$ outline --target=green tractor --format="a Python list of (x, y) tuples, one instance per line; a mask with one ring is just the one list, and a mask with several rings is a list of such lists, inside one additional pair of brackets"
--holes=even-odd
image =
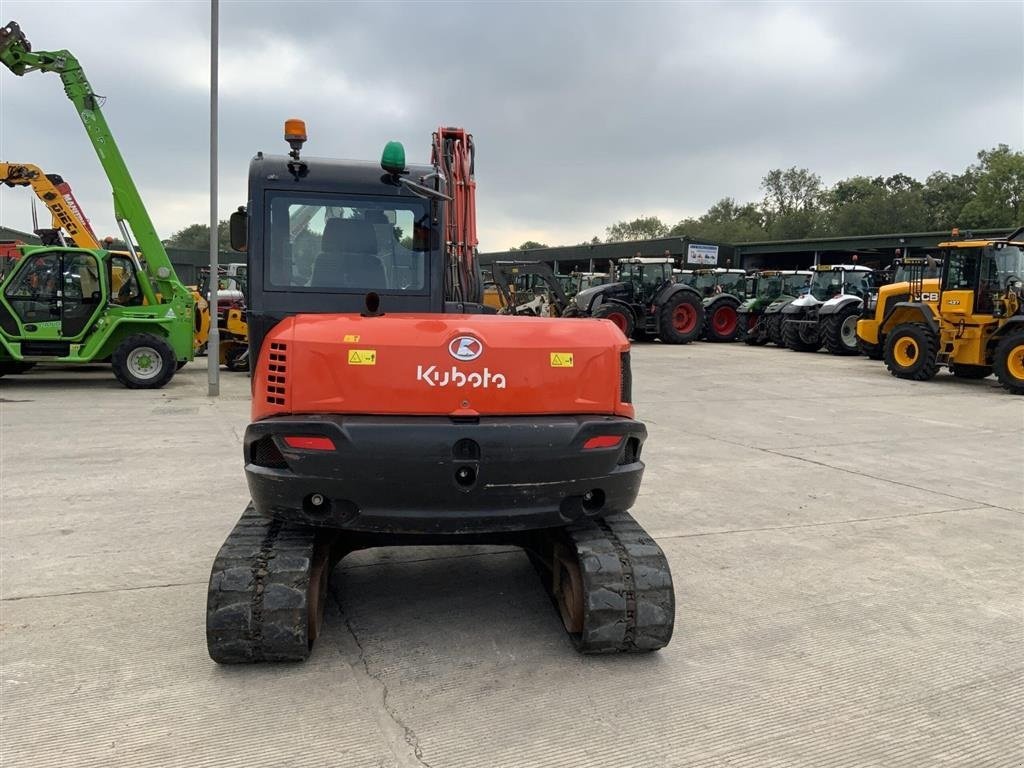
[(737, 340), (739, 332), (738, 309), (743, 301), (747, 299), (748, 281), (746, 271), (739, 269), (712, 268), (681, 272), (677, 275), (676, 282), (688, 285), (696, 290), (701, 296), (704, 309), (704, 323), (702, 337), (705, 341), (718, 342), (731, 342)]
[[(112, 185), (115, 217), (128, 247), (127, 253), (59, 246), (18, 246), (15, 264), (0, 283), (0, 375), (24, 373), (38, 363), (81, 364), (109, 362), (118, 380), (128, 388), (159, 388), (171, 380), (176, 370), (193, 358), (193, 330), (195, 302), (190, 291), (178, 279), (100, 109), (101, 101), (93, 92), (78, 61), (67, 51), (34, 51), (16, 23), (12, 22), (0, 29), (0, 61), (17, 76), (36, 71), (58, 73)], [(130, 235), (134, 232), (143, 253), (138, 256)]]
[[(812, 273), (806, 270), (763, 270), (753, 275), (755, 287), (753, 291), (737, 310), (739, 318), (739, 330), (738, 339), (749, 345), (762, 346), (773, 340), (769, 333), (769, 320), (773, 317), (777, 318), (778, 345), (782, 343), (781, 332), (781, 308), (785, 302), (794, 298), (806, 287)], [(775, 307), (776, 311), (768, 315), (768, 307)]]

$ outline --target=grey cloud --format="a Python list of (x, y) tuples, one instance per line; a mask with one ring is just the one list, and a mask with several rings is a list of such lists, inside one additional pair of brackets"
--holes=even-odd
[[(706, 4), (398, 4), (222, 2), (222, 44), (225, 58), (252, 62), (253, 80), (222, 97), (222, 208), (225, 214), (243, 198), (246, 161), (257, 149), (282, 152), (281, 123), (286, 116), (304, 117), (309, 125), (311, 155), (375, 158), (386, 139), (403, 140), (412, 159), (426, 159), (431, 131), (441, 122), (465, 125), (477, 136), (482, 246), (496, 248), (515, 244), (487, 236), (489, 224), (505, 232), (546, 231), (551, 242), (576, 242), (600, 233), (611, 220), (662, 210), (671, 218), (700, 212), (722, 195), (755, 200), (760, 178), (772, 166), (807, 165), (829, 181), (854, 173), (906, 172), (921, 177), (935, 169), (960, 170), (979, 149), (1002, 141), (1021, 147), (1024, 118), (1024, 69), (1019, 44), (1024, 28), (1024, 5), (1010, 3)], [(201, 202), (206, 182), (206, 94), (181, 73), (202, 70), (207, 18), (206, 3), (72, 4), (57, 15), (34, 3), (5, 2), (4, 11), (19, 21), (38, 48), (69, 47), (82, 59), (97, 90), (110, 96), (108, 115), (145, 197), (161, 201), (151, 211), (162, 234), (206, 216), (205, 203), (172, 207), (176, 195)], [(90, 149), (55, 77), (29, 76), (13, 85), (10, 73), (0, 73), (4, 113), (0, 154), (65, 173), (94, 219), (109, 219), (109, 195)], [(270, 88), (262, 81), (280, 44), (302, 57), (294, 88)], [(337, 76), (399, 109), (374, 111), (329, 84)], [(6, 190), (0, 199), (5, 223), (24, 223), (24, 207)], [(169, 44), (149, 46), (155, 28)], [(130, 40), (130, 55), (119, 55), (120, 40)], [(82, 28), (106, 30), (83, 37)]]

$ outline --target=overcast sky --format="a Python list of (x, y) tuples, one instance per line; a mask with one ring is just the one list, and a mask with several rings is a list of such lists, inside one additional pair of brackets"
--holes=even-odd
[[(771, 167), (808, 166), (828, 183), (853, 174), (907, 173), (921, 179), (934, 170), (961, 171), (983, 149), (1001, 142), (1024, 146), (1024, 2), (982, 3), (575, 3), (359, 4), (221, 0), (220, 209), (223, 218), (245, 200), (247, 161), (258, 150), (283, 154), (283, 119), (304, 117), (309, 130), (308, 155), (377, 160), (386, 140), (401, 140), (411, 161), (427, 161), (431, 132), (441, 123), (465, 126), (476, 136), (480, 249), (496, 251), (531, 239), (559, 245), (588, 240), (616, 220), (656, 214), (668, 223), (700, 213), (721, 196), (759, 200), (759, 180)], [(95, 90), (108, 98), (104, 110), (161, 236), (208, 217), (209, 6), (207, 2), (32, 2), (1, 0), (0, 16), (18, 21), (36, 50), (69, 49), (79, 58)], [(56, 75), (32, 73), (21, 78), (0, 71), (0, 159), (32, 163), (65, 176), (100, 236), (115, 233), (107, 181)], [(31, 229), (27, 190), (0, 188), (0, 223)]]

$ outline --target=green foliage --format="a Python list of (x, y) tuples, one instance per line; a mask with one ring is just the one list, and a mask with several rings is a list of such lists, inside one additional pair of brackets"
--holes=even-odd
[(615, 242), (658, 238), (667, 236), (670, 228), (656, 216), (646, 217), (642, 216), (630, 221), (620, 221), (606, 228), (607, 242)]
[(1007, 145), (1001, 144), (994, 149), (978, 152), (979, 163), (967, 169), (976, 177), (974, 196), (962, 209), (960, 221), (962, 226), (981, 228), (1020, 225), (1024, 216), (1024, 153), (1012, 151)]
[(668, 235), (733, 243), (763, 240), (949, 230), (955, 227), (979, 229), (1024, 225), (1024, 152), (1014, 150), (1002, 143), (995, 148), (978, 152), (978, 161), (959, 174), (938, 171), (928, 176), (924, 183), (900, 172), (886, 177), (851, 176), (825, 188), (819, 176), (805, 168), (773, 169), (765, 175), (760, 186), (764, 194), (760, 203), (740, 203), (729, 197), (717, 201), (702, 216), (685, 218), (669, 230), (655, 217), (641, 217), (629, 222), (621, 221), (607, 228), (608, 241), (647, 239)]
[[(209, 247), (209, 225), (203, 224), (192, 224), (172, 234), (170, 238), (164, 241), (165, 246), (173, 247), (191, 250), (207, 251)], [(218, 225), (218, 248), (222, 251), (230, 251), (230, 236), (228, 220), (221, 220)]]
[(669, 235), (682, 237), (687, 235), (722, 242), (743, 242), (764, 239), (765, 235), (763, 214), (756, 204), (751, 203), (740, 205), (732, 198), (723, 198), (714, 204), (706, 213), (699, 217), (683, 219), (670, 230)]
[(521, 246), (511, 248), (512, 251), (522, 251), (536, 249), (548, 248), (548, 245), (536, 241), (528, 240), (519, 245)]

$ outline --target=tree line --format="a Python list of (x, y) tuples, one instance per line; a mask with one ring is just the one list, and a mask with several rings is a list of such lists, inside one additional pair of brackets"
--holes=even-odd
[[(1024, 224), (1024, 152), (1012, 150), (1007, 144), (977, 153), (977, 161), (958, 174), (936, 171), (922, 182), (903, 173), (872, 177), (856, 175), (825, 187), (820, 176), (805, 168), (773, 169), (763, 177), (760, 187), (763, 194), (761, 201), (740, 203), (730, 196), (720, 199), (701, 215), (682, 219), (673, 226), (652, 215), (616, 222), (605, 228), (605, 238), (595, 236), (582, 244), (687, 236), (728, 243), (813, 237), (852, 236), (899, 232), (940, 231), (959, 227), (964, 229), (1010, 227)], [(172, 234), (164, 243), (168, 246), (207, 251), (210, 227), (204, 224), (193, 224)], [(218, 232), (221, 250), (229, 250), (228, 221), (221, 221)], [(537, 241), (526, 241), (512, 251), (549, 247)]]
[[(584, 244), (686, 236), (728, 243), (835, 236), (853, 236), (899, 232), (940, 231), (957, 227), (969, 229), (1012, 227), (1024, 224), (1024, 154), (1002, 143), (993, 149), (979, 151), (977, 161), (958, 174), (936, 171), (922, 182), (900, 172), (886, 177), (851, 176), (826, 187), (819, 176), (806, 168), (773, 169), (763, 177), (760, 187), (763, 194), (761, 201), (740, 203), (730, 196), (717, 201), (703, 215), (681, 219), (674, 227), (655, 216), (641, 216), (607, 226), (604, 240), (596, 236)], [(513, 250), (549, 247), (536, 241), (528, 241)]]

